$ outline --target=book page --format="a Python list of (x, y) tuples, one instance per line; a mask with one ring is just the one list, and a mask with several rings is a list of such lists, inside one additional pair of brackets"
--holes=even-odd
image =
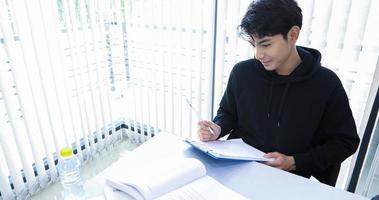
[(226, 200), (248, 200), (246, 198), (223, 185), (216, 180), (208, 176), (205, 176), (188, 184), (157, 199), (158, 200), (215, 200), (213, 199), (221, 200), (225, 199)]
[(145, 198), (144, 196), (146, 192), (147, 191), (143, 191), (139, 188), (137, 188), (129, 184), (124, 184), (115, 180), (113, 180), (107, 179), (106, 182), (107, 185), (111, 187), (112, 193), (117, 191), (121, 191), (121, 192), (126, 194), (132, 197), (136, 200), (144, 200)]
[(182, 158), (180, 159), (163, 159), (149, 163), (145, 163), (141, 164), (135, 163), (135, 166), (125, 166), (123, 172), (117, 172), (108, 178), (106, 182), (109, 185), (125, 192), (133, 196), (137, 196), (133, 190), (140, 193), (144, 199), (153, 199), (189, 183), (205, 175), (206, 171), (205, 167), (201, 162), (196, 159), (190, 158)]

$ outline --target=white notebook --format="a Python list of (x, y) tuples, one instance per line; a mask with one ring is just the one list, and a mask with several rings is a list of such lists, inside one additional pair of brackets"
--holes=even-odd
[(146, 163), (142, 166), (135, 166), (132, 172), (130, 166), (128, 170), (129, 173), (122, 173), (122, 171), (114, 171), (106, 180), (106, 184), (116, 190), (115, 192), (121, 191), (138, 200), (163, 199), (176, 199), (185, 200), (196, 199), (200, 200), (211, 199), (246, 199), (246, 198), (226, 187), (211, 177), (207, 176), (205, 167), (199, 160), (191, 158), (179, 158), (181, 159), (155, 161), (151, 163)]

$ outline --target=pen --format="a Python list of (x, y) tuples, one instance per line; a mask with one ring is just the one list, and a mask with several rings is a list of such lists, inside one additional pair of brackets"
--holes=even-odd
[[(186, 101), (188, 105), (189, 105), (193, 112), (195, 112), (195, 113), (200, 121), (201, 119), (202, 121), (202, 118), (200, 114), (200, 112), (195, 109), (187, 98), (186, 97)], [(211, 134), (214, 135), (215, 135), (215, 134), (211, 128), (211, 127), (208, 126), (208, 128)]]

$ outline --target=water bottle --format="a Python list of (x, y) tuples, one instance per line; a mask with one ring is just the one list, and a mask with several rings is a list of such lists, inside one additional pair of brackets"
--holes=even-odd
[(58, 169), (60, 180), (61, 183), (64, 189), (63, 194), (64, 199), (67, 200), (81, 200), (85, 199), (85, 193), (83, 187), (83, 183), (81, 179), (80, 172), (81, 168), (80, 164), (80, 160), (73, 154), (72, 148), (68, 147), (66, 147), (61, 149), (60, 154), (60, 158), (58, 161)]

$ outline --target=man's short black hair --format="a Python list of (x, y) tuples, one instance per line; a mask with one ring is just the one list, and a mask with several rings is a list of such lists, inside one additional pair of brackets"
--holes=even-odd
[(302, 24), (302, 12), (296, 1), (292, 0), (255, 0), (250, 4), (246, 13), (241, 22), (241, 25), (239, 26), (241, 35), (246, 39), (250, 40), (253, 35), (257, 37), (262, 38), (266, 36), (273, 36), (279, 34), (283, 35), (284, 39), (287, 39), (287, 34), (290, 29), (295, 25), (301, 28)]

